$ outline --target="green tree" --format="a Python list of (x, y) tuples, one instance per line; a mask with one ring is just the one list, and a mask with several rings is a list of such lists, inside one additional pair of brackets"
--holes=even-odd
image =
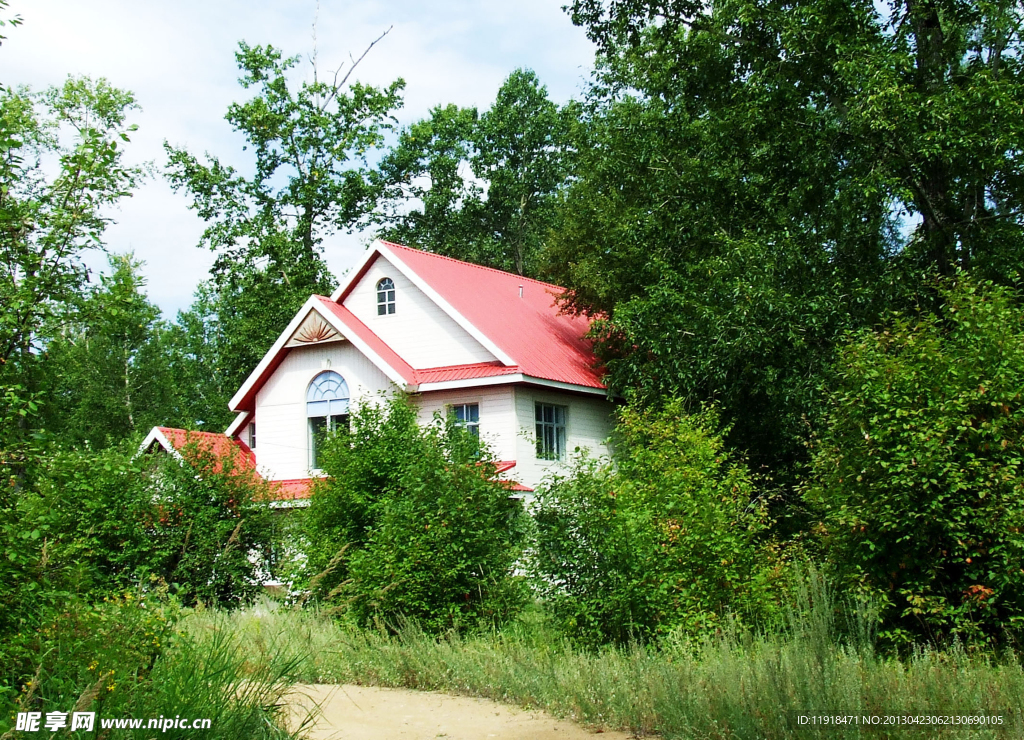
[(29, 373), (35, 362), (39, 331), (56, 307), (77, 297), (87, 274), (79, 258), (83, 250), (100, 246), (102, 234), (109, 221), (108, 209), (132, 191), (142, 174), (141, 168), (125, 165), (122, 146), (135, 126), (126, 124), (127, 115), (138, 107), (132, 94), (112, 87), (104, 79), (69, 78), (63, 86), (38, 95), (24, 89), (0, 91), (0, 305), (0, 376), (6, 384), (30, 385)]
[(540, 251), (554, 222), (556, 195), (567, 179), (564, 147), (570, 110), (557, 107), (533, 70), (517, 69), (504, 81), (491, 108), (482, 114), (452, 105), (432, 109), (430, 117), (403, 130), (395, 147), (382, 159), (378, 175), (383, 194), (381, 208), (374, 218), (383, 225), (380, 236), (438, 253), (529, 276), (538, 275)]
[(802, 459), (807, 423), (821, 409), (818, 380), (831, 366), (837, 339), (846, 329), (869, 325), (890, 307), (905, 305), (931, 284), (921, 276), (965, 265), (999, 281), (1013, 280), (1021, 265), (1021, 119), (1010, 112), (1022, 107), (1020, 10), (1010, 2), (980, 5), (953, 0), (876, 4), (846, 0), (810, 0), (789, 6), (769, 0), (574, 1), (569, 10), (598, 45), (598, 72), (585, 103), (586, 116), (575, 130), (573, 180), (548, 260), (575, 310), (601, 317), (596, 334), (615, 389), (647, 402), (681, 394), (693, 407), (714, 398), (734, 425), (730, 441), (749, 450), (753, 462), (782, 470)]
[(1024, 390), (1024, 312), (1011, 291), (960, 277), (944, 284), (940, 310), (893, 316), (883, 328), (853, 335), (838, 359), (838, 382), (830, 394), (827, 420), (813, 448), (813, 474), (805, 494), (821, 514), (826, 553), (847, 585), (869, 593), (884, 606), (885, 632), (892, 641), (986, 637), (1000, 639), (1005, 628), (1020, 628), (1024, 606)]
[(234, 363), (225, 364), (232, 351), (237, 351), (231, 337), (225, 332), (222, 315), (231, 327), (231, 318), (226, 311), (219, 311), (220, 291), (209, 281), (200, 284), (195, 294), (193, 304), (185, 311), (180, 311), (168, 333), (170, 369), (179, 389), (178, 401), (179, 419), (185, 428), (219, 432), (227, 427), (234, 416), (227, 405), (239, 385), (235, 382)]
[(141, 263), (129, 254), (109, 257), (111, 274), (100, 278), (99, 285), (87, 293), (74, 309), (56, 318), (46, 341), (40, 383), (43, 427), (64, 442), (72, 444), (86, 442), (97, 448), (118, 442), (158, 424), (178, 422), (177, 391), (180, 380), (171, 374), (168, 328), (160, 319), (160, 310), (148, 301), (143, 291), (145, 282), (140, 273)]
[(220, 364), (237, 386), (262, 356), (298, 307), (313, 293), (330, 293), (333, 282), (321, 257), (320, 245), (325, 235), (351, 227), (374, 207), (373, 188), (369, 185), (367, 154), (382, 144), (384, 133), (394, 125), (393, 111), (401, 105), (401, 79), (382, 89), (348, 80), (357, 64), (324, 80), (314, 66), (312, 80), (292, 89), (288, 79), (300, 57), (287, 57), (271, 46), (250, 46), (242, 41), (236, 54), (242, 88), (257, 90), (252, 99), (230, 105), (225, 119), (242, 135), (254, 156), (253, 175), (247, 176), (209, 154), (204, 163), (186, 150), (164, 143), (168, 156), (167, 175), (173, 188), (188, 193), (192, 207), (208, 224), (200, 244), (218, 253), (213, 270), (219, 317), (227, 342)]
[(678, 399), (656, 412), (625, 408), (620, 414), (616, 435), (614, 467), (582, 459), (570, 476), (550, 478), (538, 490), (534, 512), (538, 534), (530, 555), (536, 586), (565, 632), (589, 644), (643, 640), (677, 630), (698, 636), (719, 628), (726, 613), (757, 622), (773, 615), (779, 590), (773, 582), (773, 570), (781, 561), (766, 536), (769, 525), (766, 502), (746, 464), (727, 451), (717, 430), (720, 423), (713, 408), (689, 417)]
[(448, 420), (423, 428), (417, 422), (416, 410), (403, 399), (394, 399), (385, 405), (360, 407), (352, 416), (350, 429), (343, 429), (325, 442), (320, 463), (327, 475), (315, 488), (306, 519), (311, 546), (309, 565), (318, 574), (309, 583), (317, 595), (342, 602), (353, 620), (367, 626), (379, 618), (392, 625), (401, 617), (412, 618), (430, 632), (500, 623), (515, 615), (524, 603), (525, 591), (513, 572), (523, 544), (524, 516), (520, 502), (509, 498), (508, 484), (495, 479), (495, 466), (477, 439)]
[(249, 468), (237, 468), (232, 457), (219, 457), (214, 449), (197, 440), (184, 445), (181, 460), (169, 455), (139, 455), (136, 444), (126, 443), (99, 451), (53, 449), (36, 467), (32, 489), (23, 496), (18, 509), (21, 526), (29, 530), (41, 529), (47, 541), (46, 557), (52, 588), (82, 595), (106, 594), (164, 581), (188, 604), (198, 601), (229, 603), (247, 599), (260, 591), (261, 568), (270, 556), (273, 511), (266, 506), (270, 487)]

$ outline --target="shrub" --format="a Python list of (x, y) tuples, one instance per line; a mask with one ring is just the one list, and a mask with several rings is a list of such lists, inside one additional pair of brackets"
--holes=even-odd
[(402, 618), (413, 618), (432, 633), (482, 623), (501, 623), (515, 613), (523, 602), (524, 590), (512, 570), (521, 550), (523, 513), (519, 502), (510, 498), (507, 485), (495, 479), (495, 468), (487, 452), (465, 431), (440, 418), (426, 428), (417, 425), (416, 412), (402, 399), (377, 406), (368, 405), (352, 413), (350, 430), (341, 430), (324, 444), (322, 467), (329, 477), (315, 487), (308, 516), (311, 567), (322, 572), (309, 583), (314, 592), (344, 605), (344, 610), (363, 626), (379, 618), (392, 625)]
[(137, 567), (140, 576), (152, 574), (176, 586), (177, 592), (187, 605), (198, 601), (228, 605), (248, 600), (261, 590), (261, 579), (265, 576), (263, 565), (270, 561), (273, 541), (273, 514), (268, 505), (272, 495), (269, 486), (249, 469), (236, 470), (231, 457), (220, 458), (201, 445), (189, 443), (182, 450), (184, 465), (169, 457), (160, 460), (151, 477), (157, 491), (143, 522), (148, 543), (146, 554)]
[(185, 605), (199, 601), (229, 603), (245, 600), (259, 590), (259, 564), (269, 554), (271, 531), (266, 485), (248, 471), (234, 471), (231, 459), (220, 460), (209, 450), (192, 444), (183, 449), (184, 464), (171, 456), (136, 456), (134, 448), (127, 445), (98, 452), (54, 450), (38, 462), (33, 488), (22, 493), (19, 503), (22, 528), (28, 531), (41, 531), (46, 542), (45, 589), (62, 588), (77, 593), (101, 594), (158, 580), (168, 583)]
[(744, 463), (725, 451), (713, 409), (688, 417), (677, 399), (658, 411), (622, 410), (615, 438), (615, 468), (601, 467), (589, 460), (580, 461), (571, 476), (551, 478), (539, 489), (535, 505), (537, 541), (530, 558), (537, 586), (565, 630), (587, 643), (650, 638), (674, 629), (697, 634), (715, 628), (726, 611), (755, 618), (771, 611), (772, 551), (764, 541), (769, 522), (764, 498), (757, 495), (755, 481)]
[(895, 315), (884, 329), (853, 335), (840, 356), (826, 424), (814, 448), (812, 475), (805, 496), (820, 509), (823, 541), (839, 574), (853, 587), (873, 593), (885, 608), (885, 636), (899, 642), (919, 635), (929, 639), (996, 637), (1006, 627), (1019, 627), (1024, 618), (1024, 447), (1024, 313), (1008, 290), (959, 278), (941, 290), (941, 309), (915, 316)]

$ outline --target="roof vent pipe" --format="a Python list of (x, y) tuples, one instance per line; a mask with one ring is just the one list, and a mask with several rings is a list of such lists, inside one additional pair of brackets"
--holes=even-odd
[(522, 298), (523, 296), (523, 285), (520, 285), (519, 288), (519, 297)]

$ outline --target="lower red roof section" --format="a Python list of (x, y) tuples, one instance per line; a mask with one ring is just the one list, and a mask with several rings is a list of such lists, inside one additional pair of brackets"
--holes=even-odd
[(315, 479), (309, 478), (304, 479), (294, 479), (274, 481), (270, 482), (271, 487), (275, 490), (275, 494), (274, 500), (281, 501), (307, 500), (311, 497), (312, 489), (312, 485)]
[(415, 377), (418, 384), (442, 382), (517, 374), (521, 369), (517, 366), (505, 366), (500, 361), (439, 367), (416, 370)]
[[(234, 471), (255, 470), (255, 454), (242, 440), (230, 438), (221, 433), (204, 432), (162, 427), (157, 428), (178, 453), (188, 445), (193, 445), (221, 460), (231, 458)], [(219, 466), (216, 472), (221, 472)]]
[[(215, 456), (218, 460), (215, 466), (215, 472), (221, 472), (222, 466), (220, 460), (231, 459), (233, 471), (251, 473), (261, 480), (264, 480), (256, 468), (255, 453), (242, 440), (230, 438), (220, 433), (202, 432), (163, 427), (156, 427), (175, 451), (180, 452), (191, 444)], [(272, 501), (300, 501), (307, 500), (311, 497), (314, 478), (304, 478), (272, 481), (267, 481), (273, 492)], [(516, 461), (498, 461), (494, 463), (496, 474), (507, 472), (516, 466)], [(524, 492), (534, 491), (514, 481), (505, 481), (511, 491)]]

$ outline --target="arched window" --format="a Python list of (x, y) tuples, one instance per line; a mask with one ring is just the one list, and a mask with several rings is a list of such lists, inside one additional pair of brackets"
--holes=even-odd
[(349, 390), (346, 382), (341, 375), (333, 371), (326, 371), (317, 375), (308, 386), (306, 403), (309, 434), (310, 468), (315, 469), (319, 468), (317, 451), (319, 444), (327, 433), (336, 429), (343, 425), (347, 427), (349, 415)]
[(389, 278), (383, 278), (377, 284), (377, 307), (378, 315), (394, 314), (396, 307), (396, 292), (393, 280)]

